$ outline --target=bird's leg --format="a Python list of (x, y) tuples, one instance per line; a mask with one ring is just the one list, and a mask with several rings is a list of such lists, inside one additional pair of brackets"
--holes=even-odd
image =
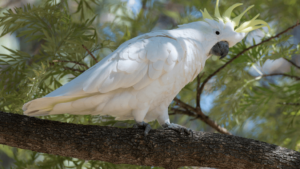
[(192, 130), (180, 125), (172, 123), (167, 122), (161, 126), (165, 129), (171, 129), (181, 133), (184, 132), (190, 135), (192, 135), (193, 138), (193, 134)]
[(147, 123), (146, 123), (143, 121), (149, 109), (149, 105), (148, 107), (145, 107), (141, 109), (136, 109), (132, 111), (132, 114), (136, 122), (136, 124), (132, 127), (137, 128), (142, 128), (146, 129), (144, 131), (144, 134), (146, 137), (151, 129), (151, 126)]
[(187, 133), (193, 137), (193, 133), (192, 130), (177, 124), (171, 123), (170, 122), (169, 116), (168, 113), (168, 107), (164, 107), (166, 108), (162, 111), (161, 115), (157, 118), (157, 120), (161, 126), (165, 129), (171, 129), (181, 133), (182, 132), (183, 132)]
[(147, 122), (146, 124), (143, 120), (142, 122), (135, 122), (137, 123), (133, 125), (133, 128), (144, 128), (145, 130), (144, 129), (144, 134), (146, 137), (151, 129), (151, 127)]

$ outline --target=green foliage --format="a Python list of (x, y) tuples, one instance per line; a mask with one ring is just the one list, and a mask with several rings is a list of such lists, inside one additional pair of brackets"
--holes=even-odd
[[(2, 36), (8, 33), (17, 32), (17, 36), (25, 38), (27, 42), (36, 41), (40, 43), (39, 48), (39, 53), (34, 55), (21, 51), (16, 51), (6, 48), (13, 54), (1, 54), (0, 65), (3, 65), (0, 77), (5, 80), (0, 81), (0, 87), (6, 89), (1, 91), (1, 96), (8, 96), (1, 99), (2, 104), (1, 109), (5, 111), (20, 112), (21, 105), (34, 98), (40, 97), (62, 85), (60, 81), (63, 77), (72, 75), (77, 76), (82, 72), (78, 71), (71, 71), (75, 69), (82, 70), (87, 68), (81, 65), (90, 64), (94, 64), (94, 60), (89, 60), (87, 64), (82, 61), (87, 57), (87, 53), (81, 45), (83, 44), (94, 51), (104, 46), (104, 44), (98, 45), (98, 37), (96, 31), (91, 25), (95, 18), (85, 20), (81, 23), (74, 23), (66, 8), (58, 5), (50, 5), (48, 2), (45, 6), (34, 7), (28, 6), (21, 8), (15, 8), (14, 11), (10, 10), (4, 12), (4, 16), (0, 17), (0, 24), (3, 28)], [(7, 98), (16, 98), (19, 94), (20, 99), (17, 104)], [(61, 63), (52, 63), (58, 60), (66, 61)], [(71, 62), (77, 62), (81, 64), (74, 64)]]
[[(1, 10), (0, 18), (1, 38), (10, 34), (15, 34), (20, 42), (20, 49), (16, 50), (3, 46), (0, 56), (0, 110), (15, 113), (22, 113), (22, 105), (30, 100), (44, 96), (74, 78), (96, 63), (82, 45), (92, 52), (98, 61), (109, 54), (122, 43), (138, 35), (149, 32), (154, 29), (175, 29), (177, 25), (195, 21), (201, 19), (198, 10), (205, 8), (209, 11), (213, 11), (215, 1), (207, 0), (194, 0), (186, 1), (172, 0), (168, 2), (162, 1), (141, 1), (141, 8), (136, 14), (129, 10), (126, 2), (119, 0), (108, 1), (98, 0), (47, 0), (42, 3), (36, 2), (35, 4), (13, 9)], [(263, 76), (259, 73), (253, 74), (248, 70), (252, 69), (262, 73), (259, 68), (269, 59), (285, 58), (290, 60), (294, 56), (300, 52), (299, 47), (292, 43), (293, 36), (286, 34), (254, 48), (243, 54), (219, 72), (206, 84), (202, 99), (214, 96), (213, 107), (204, 112), (221, 125), (226, 128), (234, 134), (263, 141), (300, 151), (300, 136), (298, 130), (300, 126), (300, 106), (285, 103), (300, 103), (299, 93), (300, 89), (300, 81), (286, 76)], [(2, 146), (0, 150), (15, 161), (12, 168), (145, 168), (149, 167), (126, 165), (118, 165), (97, 161), (88, 161), (67, 157), (38, 153), (30, 151)], [(248, 12), (241, 22), (254, 17), (257, 13), (261, 13), (260, 18), (269, 22), (272, 28), (271, 32), (265, 34), (265, 39), (290, 26), (296, 22), (300, 13), (295, 1), (270, 1), (253, 0), (244, 2), (245, 6), (255, 4), (256, 8)], [(80, 116), (64, 114), (59, 115), (39, 117), (46, 119), (79, 124), (105, 125), (123, 127), (131, 127), (134, 121), (115, 121), (113, 117), (105, 116)], [(259, 43), (252, 38), (258, 35), (250, 32), (249, 37), (231, 48), (228, 56), (220, 61), (215, 55), (207, 60), (202, 81), (219, 68), (239, 53), (250, 46)], [(197, 130), (213, 131), (204, 123), (191, 117), (180, 115), (171, 116), (171, 121), (179, 123)], [(196, 104), (196, 79), (181, 91), (178, 97), (193, 106)], [(229, 6), (240, 1), (236, 0), (222, 0), (219, 8), (222, 12)], [(293, 65), (289, 72), (284, 73), (291, 76), (299, 76), (300, 70)], [(152, 127), (158, 128), (157, 122), (152, 122)], [(243, 7), (239, 7), (234, 15), (238, 14)], [(176, 106), (172, 102), (171, 107)]]

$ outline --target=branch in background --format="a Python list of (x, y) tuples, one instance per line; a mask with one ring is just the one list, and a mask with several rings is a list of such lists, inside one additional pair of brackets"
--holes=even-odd
[(80, 63), (76, 61), (72, 61), (60, 60), (54, 60), (51, 62), (61, 62), (72, 63), (83, 66), (87, 69), (89, 68), (86, 64)]
[(62, 67), (66, 70), (77, 71), (83, 73), (85, 71), (78, 69), (66, 67)]
[(188, 110), (184, 110), (176, 108), (172, 108), (170, 109), (174, 112), (173, 113), (169, 113), (169, 115), (183, 114), (186, 115), (193, 117), (197, 117), (197, 114), (193, 112)]
[(197, 108), (195, 108), (185, 103), (179, 99), (178, 98), (174, 98), (174, 100), (176, 103), (181, 109), (172, 108), (171, 111), (172, 109), (174, 113), (172, 114), (183, 114), (194, 117), (197, 119), (199, 119), (206, 123), (206, 124), (210, 126), (220, 133), (230, 135), (232, 135), (227, 129), (222, 127), (216, 123), (216, 122), (212, 120), (201, 111), (202, 110), (196, 107)]
[[(9, 0), (11, 1), (6, 1), (8, 2), (1, 7), (2, 8), (7, 8), (9, 6), (16, 6), (19, 4), (17, 3), (22, 3), (23, 6), (22, 0)], [(12, 10), (13, 10), (13, 9), (12, 8)]]
[(177, 98), (174, 98), (174, 100), (176, 103), (178, 105), (186, 110), (193, 111), (191, 112), (196, 112), (196, 108), (193, 107), (189, 105)]
[(207, 77), (203, 82), (200, 88), (200, 98), (201, 96), (201, 95), (203, 91), (205, 84), (214, 76), (223, 69), (236, 59), (249, 50), (258, 46), (269, 41), (278, 37), (287, 32), (288, 32), (288, 31), (293, 29), (299, 25), (300, 25), (300, 24), (298, 21), (296, 24), (290, 27), (276, 35), (265, 40), (264, 40), (261, 42), (257, 44), (245, 49), (239, 53), (226, 63), (214, 72)]
[(90, 55), (94, 60), (97, 64), (98, 62), (95, 56), (82, 44), (82, 46)]
[(295, 63), (290, 60), (286, 58), (284, 58), (284, 59), (297, 68), (300, 69), (300, 66), (296, 65), (296, 63)]
[(287, 105), (300, 106), (300, 103), (291, 103), (281, 102), (283, 103), (279, 103), (277, 104)]
[(197, 76), (197, 81), (196, 96), (196, 107), (201, 109), (200, 106), (200, 86), (201, 78), (203, 77), (204, 73), (202, 73), (202, 74)]
[(300, 80), (300, 77), (296, 76), (288, 75), (290, 74), (280, 73), (276, 73), (272, 74), (268, 74), (259, 76), (262, 77), (266, 77), (271, 76), (275, 76), (279, 75), (288, 77), (298, 80)]
[(143, 129), (125, 128), (119, 128), (106, 126), (86, 125), (80, 125), (40, 119), (16, 114), (0, 112), (0, 144), (21, 148), (43, 153), (72, 157), (87, 160), (98, 160), (105, 161), (117, 164), (130, 164), (148, 166), (160, 166), (169, 169), (176, 169), (183, 166), (196, 166), (218, 168), (236, 168), (240, 169), (259, 168), (286, 168), (297, 169), (300, 165), (300, 152), (298, 152), (267, 143), (241, 137), (224, 135), (216, 133), (197, 132), (193, 131), (193, 137), (170, 130), (151, 130), (146, 138)]

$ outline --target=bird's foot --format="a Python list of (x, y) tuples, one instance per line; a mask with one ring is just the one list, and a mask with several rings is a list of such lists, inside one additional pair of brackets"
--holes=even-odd
[(144, 129), (144, 134), (146, 137), (151, 129), (151, 127), (148, 123), (142, 122), (138, 122), (132, 126), (134, 127), (132, 128), (144, 128), (145, 130)]
[(184, 132), (193, 137), (193, 133), (191, 129), (185, 127), (177, 124), (171, 123), (166, 123), (161, 126), (165, 129), (171, 129), (176, 131), (180, 133)]

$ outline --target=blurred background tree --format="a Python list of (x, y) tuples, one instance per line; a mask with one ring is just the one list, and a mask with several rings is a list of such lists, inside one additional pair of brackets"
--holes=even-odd
[[(136, 36), (152, 31), (175, 28), (181, 24), (201, 20), (202, 15), (199, 9), (207, 8), (212, 14), (215, 4), (215, 0), (191, 0), (187, 1), (175, 0), (41, 0), (1, 0), (0, 5), (0, 45), (0, 111), (22, 114), (22, 106), (25, 102), (43, 96), (71, 80), (96, 63), (95, 59), (99, 61), (113, 51), (122, 43)], [(299, 26), (287, 34), (253, 49), (245, 53), (211, 78), (205, 86), (200, 102), (202, 111), (222, 127), (226, 129), (234, 135), (255, 139), (299, 151), (300, 147), (300, 58), (299, 54), (300, 30)], [(272, 28), (270, 32), (266, 29), (257, 30), (250, 33), (244, 41), (232, 48), (228, 56), (221, 61), (214, 55), (207, 61), (202, 79), (206, 78), (242, 50), (293, 25), (298, 21), (300, 14), (296, 0), (283, 1), (239, 0), (221, 0), (219, 9), (223, 11), (235, 3), (241, 2), (245, 4), (236, 10), (236, 15), (253, 3), (256, 7), (249, 11), (243, 19), (248, 20), (260, 12), (260, 18), (267, 21)], [(0, 168), (118, 168), (151, 168), (142, 166), (120, 165), (97, 161), (88, 161), (72, 158), (39, 153), (1, 145), (0, 150)], [(108, 116), (79, 116), (64, 114), (65, 115), (45, 116), (39, 118), (81, 124), (106, 125), (122, 127), (132, 127), (133, 121), (127, 121), (119, 122)], [(178, 114), (170, 110), (171, 121), (199, 131), (217, 132), (212, 128), (202, 121), (190, 116)], [(197, 79), (184, 88), (177, 97), (186, 103), (195, 106), (197, 101), (195, 95)], [(82, 46), (82, 44), (93, 53), (96, 58), (92, 58)], [(156, 122), (151, 122), (152, 128), (160, 127)], [(171, 107), (176, 107), (174, 102)]]

